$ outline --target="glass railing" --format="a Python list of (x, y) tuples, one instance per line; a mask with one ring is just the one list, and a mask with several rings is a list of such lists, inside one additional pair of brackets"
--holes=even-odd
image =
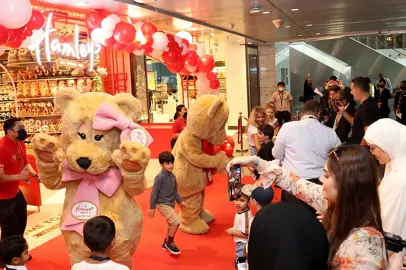
[(403, 34), (399, 34), (377, 35), (372, 35), (358, 36), (352, 37), (353, 39), (358, 41), (366, 45), (371, 48), (376, 50), (389, 49), (405, 49), (406, 47), (406, 34), (401, 33)]

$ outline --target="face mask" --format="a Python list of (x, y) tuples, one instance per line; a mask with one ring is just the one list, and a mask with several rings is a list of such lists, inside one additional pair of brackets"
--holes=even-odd
[(379, 88), (384, 88), (386, 86), (382, 85), (379, 85)]
[(188, 112), (184, 113), (183, 117), (185, 118), (183, 119), (187, 119), (187, 113)]
[(20, 129), (18, 132), (18, 136), (15, 138), (20, 141), (24, 141), (28, 136), (27, 131), (24, 129)]
[(279, 87), (278, 90), (279, 91), (281, 92), (285, 90), (283, 87)]
[(402, 87), (399, 88), (402, 90), (406, 90), (406, 86)]

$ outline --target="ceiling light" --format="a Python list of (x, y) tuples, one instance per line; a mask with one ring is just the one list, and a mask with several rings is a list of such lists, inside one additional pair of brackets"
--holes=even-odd
[(308, 24), (305, 26), (310, 27), (314, 26), (312, 25), (314, 24)]
[(265, 15), (266, 14), (270, 14), (272, 12), (270, 11), (264, 11), (263, 14)]
[(248, 42), (248, 45), (252, 45), (252, 43), (250, 42)]
[(286, 25), (285, 28), (291, 28), (291, 26), (290, 25)]
[(316, 33), (316, 35), (320, 35), (322, 33)]
[(297, 36), (302, 37), (303, 37), (303, 34), (300, 34)]
[(240, 43), (243, 41), (239, 40), (237, 41)]
[(295, 8), (291, 9), (292, 12), (299, 11), (301, 9)]
[(255, 14), (262, 13), (264, 10), (262, 8), (258, 7), (254, 7), (250, 10), (250, 14)]

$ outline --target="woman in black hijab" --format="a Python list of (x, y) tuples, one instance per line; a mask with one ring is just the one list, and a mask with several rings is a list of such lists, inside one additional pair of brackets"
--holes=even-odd
[(269, 205), (261, 209), (256, 215), (251, 226), (249, 242), (248, 264), (250, 270), (328, 270), (327, 266), (329, 246), (325, 229), (313, 214), (301, 205), (296, 204), (279, 203)]

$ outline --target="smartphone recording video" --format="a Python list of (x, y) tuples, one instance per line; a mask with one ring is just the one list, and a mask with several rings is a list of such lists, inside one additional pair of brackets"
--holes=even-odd
[(229, 200), (231, 201), (235, 200), (241, 196), (241, 191), (242, 185), (241, 181), (242, 175), (240, 166), (234, 166), (236, 167), (231, 167), (229, 172), (228, 175), (228, 188)]

